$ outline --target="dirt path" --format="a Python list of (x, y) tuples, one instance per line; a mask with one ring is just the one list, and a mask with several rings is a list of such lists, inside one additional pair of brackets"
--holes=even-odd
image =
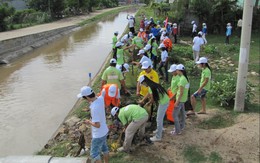
[[(110, 8), (108, 9), (98, 10), (89, 14), (85, 15), (78, 16), (62, 19), (58, 21), (53, 22), (39, 25), (34, 26), (20, 29), (4, 32), (0, 32), (0, 41), (10, 39), (24, 36), (28, 35), (42, 32), (60, 28), (75, 25), (83, 21), (84, 20), (88, 19), (100, 14), (116, 9), (117, 8)], [(118, 8), (120, 8), (119, 6)]]

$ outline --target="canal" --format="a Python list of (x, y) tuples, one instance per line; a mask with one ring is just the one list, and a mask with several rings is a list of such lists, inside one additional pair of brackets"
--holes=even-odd
[(73, 33), (69, 36), (60, 39), (55, 42), (38, 49), (30, 53), (10, 64), (0, 67), (0, 156), (15, 155), (24, 155), (33, 154), (41, 149), (48, 141), (70, 111), (77, 100), (76, 96), (79, 92), (81, 87), (89, 82), (88, 74), (92, 72), (92, 76), (96, 75), (111, 50), (112, 39), (114, 31), (118, 31), (121, 36), (127, 25), (126, 15), (136, 12), (133, 10), (119, 13), (118, 15), (112, 16), (99, 22), (89, 25)]

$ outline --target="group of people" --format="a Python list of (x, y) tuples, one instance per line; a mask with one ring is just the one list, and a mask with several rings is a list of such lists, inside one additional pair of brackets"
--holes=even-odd
[[(89, 85), (81, 88), (78, 98), (82, 98), (90, 103), (91, 119), (85, 120), (86, 124), (91, 125), (92, 129), (91, 154), (92, 159), (96, 162), (101, 162), (101, 152), (103, 153), (104, 161), (108, 163), (109, 151), (106, 140), (109, 130), (106, 123), (106, 114), (111, 114), (112, 117), (120, 120), (124, 127), (125, 137), (124, 142), (122, 147), (118, 148), (118, 151), (123, 151), (128, 152), (132, 150), (131, 146), (134, 135), (138, 132), (139, 139), (145, 138), (145, 129), (147, 121), (150, 120), (151, 116), (144, 107), (144, 105), (152, 105), (157, 107), (157, 117), (156, 119), (157, 127), (150, 140), (154, 142), (163, 140), (163, 121), (171, 99), (175, 101), (174, 108), (172, 115), (174, 119), (174, 129), (169, 133), (172, 135), (180, 135), (185, 128), (186, 111), (185, 110), (185, 103), (190, 99), (192, 107), (191, 114), (195, 112), (196, 102), (196, 98), (200, 96), (202, 103), (202, 109), (197, 113), (202, 114), (206, 114), (206, 96), (207, 92), (210, 88), (211, 70), (209, 66), (207, 58), (202, 57), (195, 61), (202, 69), (200, 85), (197, 91), (189, 97), (190, 82), (187, 76), (184, 64), (172, 64), (168, 69), (168, 52), (172, 50), (171, 40), (168, 36), (167, 29), (168, 23), (164, 22), (164, 28), (160, 28), (160, 25), (154, 23), (151, 17), (149, 21), (145, 22), (146, 18), (144, 18), (144, 22), (139, 24), (144, 28), (140, 28), (139, 32), (135, 33), (133, 25), (129, 26), (130, 32), (125, 35), (119, 40), (117, 38), (119, 32), (114, 32), (113, 43), (113, 54), (109, 65), (102, 74), (101, 89), (100, 93), (96, 94)], [(131, 55), (132, 59), (131, 64), (138, 65), (141, 71), (136, 80), (136, 95), (141, 97), (139, 101), (135, 104), (129, 104), (125, 106), (121, 106), (120, 96), (123, 94), (129, 94), (125, 82), (125, 73), (129, 72), (129, 65), (125, 61), (125, 49), (130, 49), (132, 53)], [(168, 73), (172, 74), (171, 84), (170, 88), (166, 89), (160, 84), (160, 79), (168, 81)], [(134, 16), (128, 16), (129, 24), (135, 22)], [(159, 61), (159, 71), (160, 77), (156, 71), (157, 61)], [(164, 67), (164, 72), (160, 69)], [(171, 96), (167, 93), (171, 91)], [(139, 55), (140, 60), (136, 59)], [(160, 58), (158, 54), (160, 50)]]

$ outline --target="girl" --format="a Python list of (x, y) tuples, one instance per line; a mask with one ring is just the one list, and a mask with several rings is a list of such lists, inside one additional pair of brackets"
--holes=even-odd
[(156, 135), (150, 138), (151, 141), (161, 141), (163, 128), (163, 121), (165, 114), (166, 111), (169, 104), (169, 98), (165, 89), (159, 84), (154, 82), (147, 77), (143, 75), (139, 77), (139, 81), (142, 85), (143, 84), (150, 88), (149, 89), (148, 94), (138, 103), (143, 104), (145, 100), (149, 98), (151, 100), (147, 103), (150, 104), (154, 102), (157, 104), (158, 104), (157, 117), (156, 122), (157, 120), (157, 130), (155, 131)]
[(201, 57), (198, 62), (196, 62), (202, 69), (202, 71), (200, 85), (199, 89), (191, 96), (191, 103), (194, 111), (195, 111), (196, 103), (196, 97), (200, 97), (201, 98), (202, 108), (198, 113), (199, 114), (206, 114), (206, 93), (209, 91), (210, 87), (211, 73), (211, 69), (208, 63), (207, 58), (203, 57)]
[[(174, 120), (175, 129), (172, 131), (171, 132), (172, 135), (179, 135), (184, 128), (185, 126), (185, 109), (184, 105), (185, 103), (188, 99), (188, 91), (190, 86), (189, 81), (189, 80), (186, 74), (185, 67), (181, 64), (180, 64), (176, 66), (177, 73), (180, 77), (178, 85), (178, 88), (176, 97), (176, 101), (174, 105), (174, 110), (173, 114)], [(181, 111), (181, 124), (179, 121), (179, 114)]]
[(151, 38), (152, 51), (151, 52), (151, 58), (153, 62), (153, 68), (156, 69), (158, 60), (157, 53), (158, 45), (156, 41), (156, 39), (153, 35)]
[[(159, 64), (159, 68), (158, 68), (160, 75), (163, 79), (164, 76), (164, 74), (165, 72), (165, 81), (168, 82), (168, 71), (167, 73), (168, 67), (168, 53), (164, 44), (162, 42), (159, 47), (160, 50), (161, 48), (161, 60)], [(164, 67), (164, 73), (162, 71), (162, 67)]]

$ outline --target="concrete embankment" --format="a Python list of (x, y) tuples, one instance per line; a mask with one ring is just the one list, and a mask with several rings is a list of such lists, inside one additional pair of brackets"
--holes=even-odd
[(73, 25), (71, 26), (65, 27), (39, 33), (32, 34), (16, 38), (5, 40), (0, 41), (0, 64), (6, 64), (13, 60), (14, 59), (23, 55), (33, 50), (42, 46), (50, 43), (61, 37), (70, 33), (80, 28), (79, 27), (78, 25)]

